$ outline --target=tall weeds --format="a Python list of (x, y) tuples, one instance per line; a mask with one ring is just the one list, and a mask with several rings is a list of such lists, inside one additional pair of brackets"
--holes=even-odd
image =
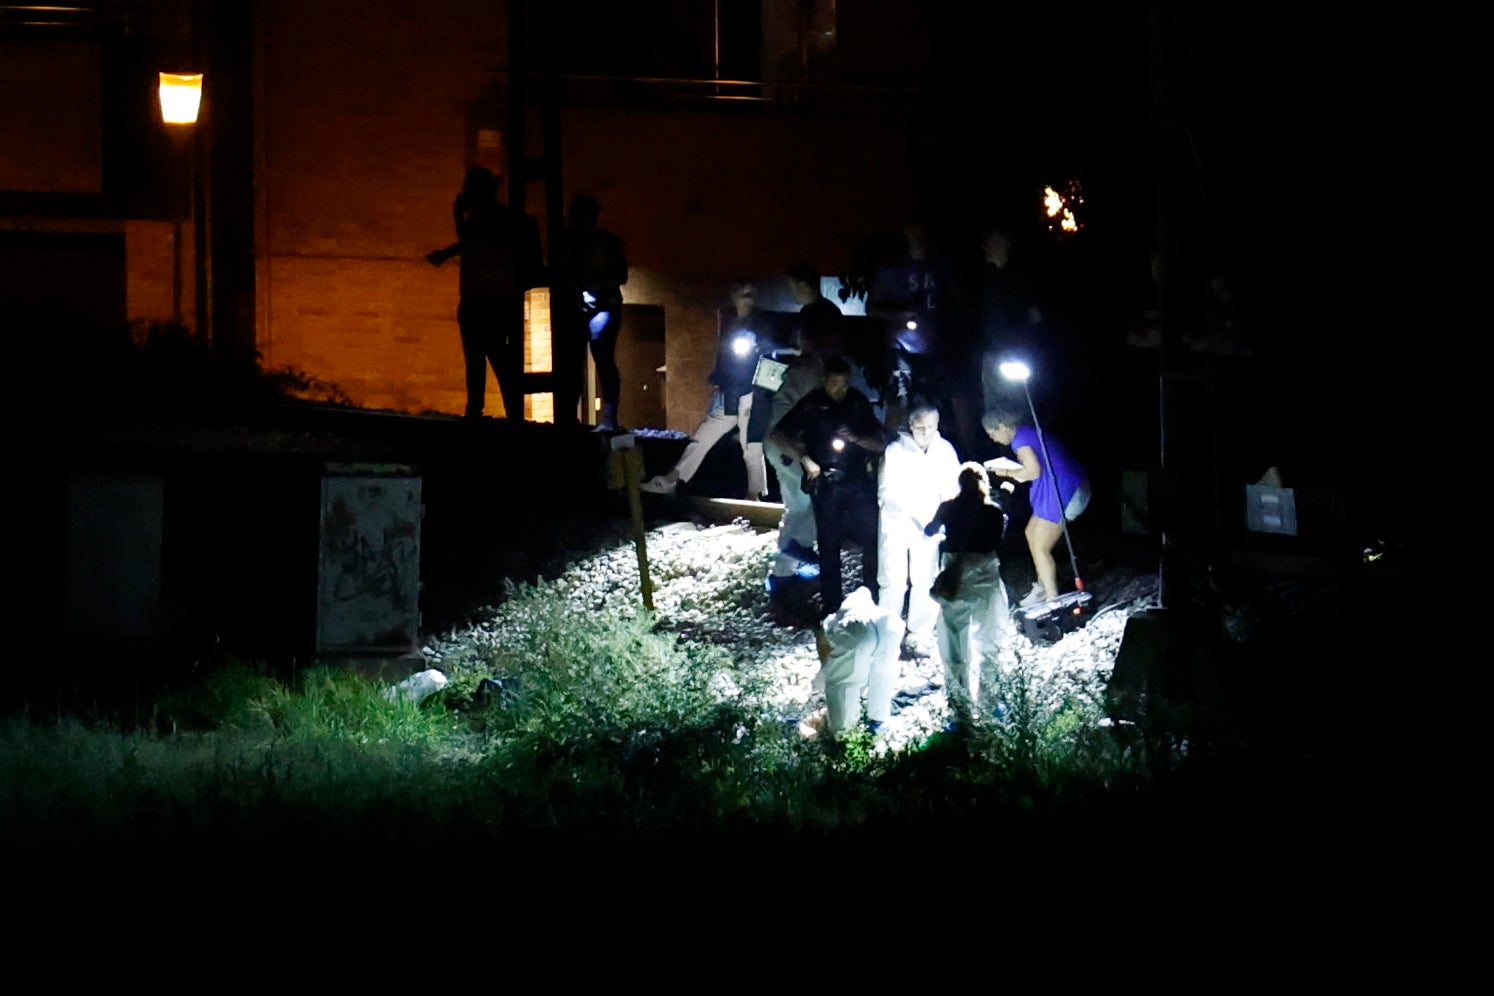
[(355, 866), (406, 850), (433, 847), (467, 855), (495, 849), (544, 851), (655, 846), (663, 849), (799, 847), (930, 831), (1020, 833), (1036, 812), (1082, 819), (1103, 811), (1116, 785), (1139, 785), (1134, 757), (1101, 729), (1095, 701), (1057, 698), (1021, 669), (995, 674), (989, 686), (1001, 720), (961, 736), (943, 735), (898, 753), (878, 753), (868, 735), (832, 745), (807, 740), (773, 707), (763, 677), (735, 664), (722, 649), (658, 630), (651, 614), (631, 608), (569, 613), (554, 589), (544, 584), (512, 590), (484, 661), (469, 662), (444, 690), (418, 704), (385, 698), (383, 686), (344, 671), (313, 667), (288, 680), (247, 664), (227, 666), (186, 692), (162, 698), (145, 728), (125, 731), (103, 722), (17, 717), (0, 724), (0, 842), (9, 856), (60, 851), (104, 862), (251, 860), (252, 855)]

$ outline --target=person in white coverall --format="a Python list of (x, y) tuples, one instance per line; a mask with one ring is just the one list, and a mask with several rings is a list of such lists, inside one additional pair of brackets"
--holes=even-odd
[(930, 591), (939, 569), (939, 539), (924, 532), (942, 502), (957, 495), (961, 462), (952, 444), (940, 435), (938, 408), (926, 403), (914, 403), (907, 427), (885, 450), (879, 476), (878, 571), (879, 603), (893, 615), (902, 618), (905, 594), (907, 600), (905, 648), (924, 657), (931, 653), (940, 608)]
[(1012, 628), (1008, 597), (1001, 578), (999, 554), (1006, 520), (1005, 512), (991, 500), (987, 471), (978, 463), (963, 463), (958, 473), (959, 495), (942, 503), (926, 530), (927, 535), (945, 533), (940, 569), (952, 568), (957, 580), (952, 590), (935, 595), (942, 608), (937, 629), (938, 646), (946, 678), (946, 692), (956, 723), (970, 723), (977, 714), (982, 660), (996, 652), (1001, 637)]
[(781, 577), (791, 575), (805, 562), (818, 564), (816, 548), (818, 533), (812, 499), (803, 489), (803, 468), (773, 437), (778, 425), (803, 397), (822, 385), (825, 361), (842, 353), (843, 337), (838, 309), (803, 280), (795, 280), (790, 282), (796, 299), (809, 307), (821, 301), (834, 315), (816, 310), (800, 313), (794, 338), (800, 353), (791, 362), (777, 391), (773, 396), (763, 447), (766, 463), (775, 472), (784, 509), (779, 528), (779, 550), (770, 569), (770, 576)]
[(830, 649), (814, 681), (815, 685), (823, 688), (827, 703), (827, 733), (839, 737), (864, 715), (870, 729), (877, 730), (892, 717), (892, 704), (898, 673), (898, 650), (902, 628), (901, 620), (876, 603), (867, 587), (861, 586), (847, 596), (837, 611), (827, 616), (822, 624)]

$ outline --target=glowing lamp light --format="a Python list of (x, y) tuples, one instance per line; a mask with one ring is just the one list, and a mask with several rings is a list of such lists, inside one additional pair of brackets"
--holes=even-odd
[(1064, 234), (1071, 234), (1079, 231), (1082, 225), (1078, 220), (1075, 211), (1076, 207), (1083, 204), (1082, 190), (1078, 181), (1071, 181), (1067, 184), (1066, 192), (1061, 193), (1052, 186), (1045, 186), (1043, 197), (1044, 212), (1050, 220), (1048, 227), (1051, 232), (1056, 226)]
[(1063, 198), (1056, 192), (1052, 186), (1046, 186), (1044, 189), (1044, 205), (1046, 215), (1051, 218), (1057, 216), (1063, 208)]
[(738, 357), (745, 357), (752, 351), (756, 344), (756, 337), (752, 332), (747, 332), (737, 336), (732, 340), (731, 347), (734, 354)]
[(1018, 360), (1007, 360), (1000, 363), (998, 369), (1002, 376), (1009, 380), (1024, 383), (1028, 381), (1031, 375), (1031, 371), (1027, 364)]
[(834, 451), (838, 452), (843, 451), (845, 447), (845, 442), (841, 439), (837, 438), (832, 441), (831, 446)]
[(169, 125), (191, 125), (197, 122), (201, 99), (203, 78), (201, 73), (187, 74), (160, 72), (159, 77), (159, 98), (163, 122)]
[(909, 331), (913, 331), (917, 329), (918, 325), (917, 321), (909, 318), (906, 322), (906, 327)]

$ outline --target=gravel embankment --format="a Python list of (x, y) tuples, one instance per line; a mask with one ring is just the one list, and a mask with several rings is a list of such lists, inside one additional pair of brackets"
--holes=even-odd
[[(803, 617), (793, 618), (767, 592), (763, 583), (769, 558), (776, 547), (776, 531), (759, 531), (742, 522), (703, 528), (691, 523), (675, 523), (649, 532), (646, 542), (658, 626), (689, 640), (705, 641), (729, 650), (739, 670), (767, 677), (773, 700), (765, 706), (797, 720), (806, 736), (816, 735), (823, 717), (824, 697), (813, 682), (820, 665), (814, 630)], [(1031, 689), (1055, 704), (1069, 697), (1100, 704), (1130, 613), (1155, 603), (1156, 576), (1119, 571), (1092, 580), (1088, 587), (1096, 595), (1089, 623), (1051, 644), (1038, 645), (1014, 631), (1003, 644), (996, 666), (1023, 669)], [(552, 584), (573, 612), (584, 613), (624, 603), (640, 606), (638, 561), (632, 541), (576, 561)], [(904, 659), (892, 717), (878, 741), (894, 750), (943, 729), (948, 713), (941, 666), (936, 658)], [(429, 640), (423, 651), (430, 665), (450, 673), (483, 668), (489, 651), (510, 635), (513, 624), (500, 604), (479, 613), (481, 621)], [(848, 556), (847, 577), (859, 575), (859, 553)]]

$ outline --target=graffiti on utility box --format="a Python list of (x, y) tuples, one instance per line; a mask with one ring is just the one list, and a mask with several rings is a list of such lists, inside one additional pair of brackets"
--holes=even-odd
[(324, 652), (406, 651), (418, 643), (420, 532), (421, 498), (419, 477), (331, 475), (322, 478), (321, 535), (317, 637), (317, 650)]

